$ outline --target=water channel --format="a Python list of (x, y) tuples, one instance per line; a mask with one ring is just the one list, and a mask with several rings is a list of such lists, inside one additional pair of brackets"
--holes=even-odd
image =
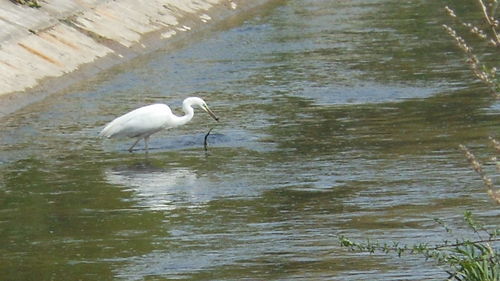
[[(498, 133), (499, 105), (480, 84), (474, 82), (462, 57), (440, 25), (447, 20), (443, 9), (446, 1), (344, 0), (278, 0), (248, 16), (233, 18), (181, 44), (174, 50), (159, 50), (109, 70), (3, 118), (0, 139), (0, 275), (2, 280), (333, 280), (444, 280), (447, 276), (442, 269), (420, 257), (399, 258), (389, 255), (352, 253), (339, 246), (338, 236), (386, 241), (440, 243), (448, 234), (432, 220), (439, 217), (460, 231), (463, 211), (471, 210), (488, 225), (498, 224), (500, 210), (489, 200), (481, 184), (458, 149), (459, 143), (469, 145), (483, 160), (489, 155), (488, 136)], [(152, 137), (147, 159), (142, 149), (129, 154), (130, 140), (101, 140), (96, 135), (109, 120), (136, 107), (157, 102), (169, 103), (179, 115), (181, 101), (188, 96), (202, 96), (222, 120), (217, 124), (199, 109), (190, 124)], [(207, 154), (203, 148), (203, 136), (213, 126)]]

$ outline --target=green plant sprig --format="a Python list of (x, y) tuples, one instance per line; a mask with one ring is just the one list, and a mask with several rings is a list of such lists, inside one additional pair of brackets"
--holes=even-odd
[[(375, 242), (368, 240), (364, 243), (356, 242), (342, 235), (339, 238), (341, 246), (347, 248), (352, 251), (372, 253), (371, 254), (378, 252), (386, 254), (395, 253), (399, 257), (405, 255), (422, 255), (427, 260), (434, 260), (437, 264), (449, 266), (450, 270), (445, 270), (449, 275), (448, 280), (500, 281), (500, 254), (499, 250), (492, 247), (492, 243), (499, 242), (498, 229), (491, 231), (487, 229), (481, 224), (474, 220), (471, 212), (466, 211), (464, 215), (464, 220), (466, 224), (480, 238), (475, 240), (461, 239), (457, 239), (452, 243), (446, 240), (443, 244), (433, 245), (426, 243), (422, 243), (411, 245), (401, 244), (397, 242), (385, 243)], [(447, 233), (452, 233), (452, 230), (445, 223), (440, 220), (434, 220), (444, 227)]]

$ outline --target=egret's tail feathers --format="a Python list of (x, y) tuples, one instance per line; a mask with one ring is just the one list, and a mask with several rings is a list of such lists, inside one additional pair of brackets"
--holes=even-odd
[(106, 125), (99, 134), (99, 137), (111, 138), (113, 136), (114, 132), (113, 128), (112, 123), (110, 123)]
[(112, 121), (103, 128), (99, 135), (99, 136), (108, 138), (119, 137), (134, 137), (134, 128), (133, 123), (131, 119), (130, 113), (123, 116), (117, 118)]
[(110, 136), (111, 135), (107, 134), (106, 130), (104, 128), (99, 134), (98, 136), (102, 138), (109, 138)]

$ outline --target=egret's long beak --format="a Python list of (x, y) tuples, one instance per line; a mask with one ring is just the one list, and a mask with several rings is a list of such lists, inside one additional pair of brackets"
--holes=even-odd
[(219, 119), (210, 108), (206, 105), (205, 105), (202, 107), (214, 120), (219, 121)]

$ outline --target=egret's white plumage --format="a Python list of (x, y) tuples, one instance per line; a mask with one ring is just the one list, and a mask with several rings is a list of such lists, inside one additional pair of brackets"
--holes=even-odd
[(108, 138), (121, 137), (138, 138), (129, 149), (131, 153), (133, 148), (141, 139), (145, 140), (146, 153), (148, 150), (148, 140), (151, 135), (163, 129), (168, 129), (183, 125), (190, 121), (193, 118), (194, 112), (193, 106), (197, 105), (203, 109), (213, 118), (218, 121), (218, 119), (215, 115), (209, 108), (203, 99), (196, 97), (189, 97), (184, 100), (182, 108), (185, 114), (184, 116), (178, 116), (174, 115), (169, 107), (165, 104), (154, 104), (138, 108), (115, 119), (105, 126), (103, 130), (100, 132), (99, 136)]

